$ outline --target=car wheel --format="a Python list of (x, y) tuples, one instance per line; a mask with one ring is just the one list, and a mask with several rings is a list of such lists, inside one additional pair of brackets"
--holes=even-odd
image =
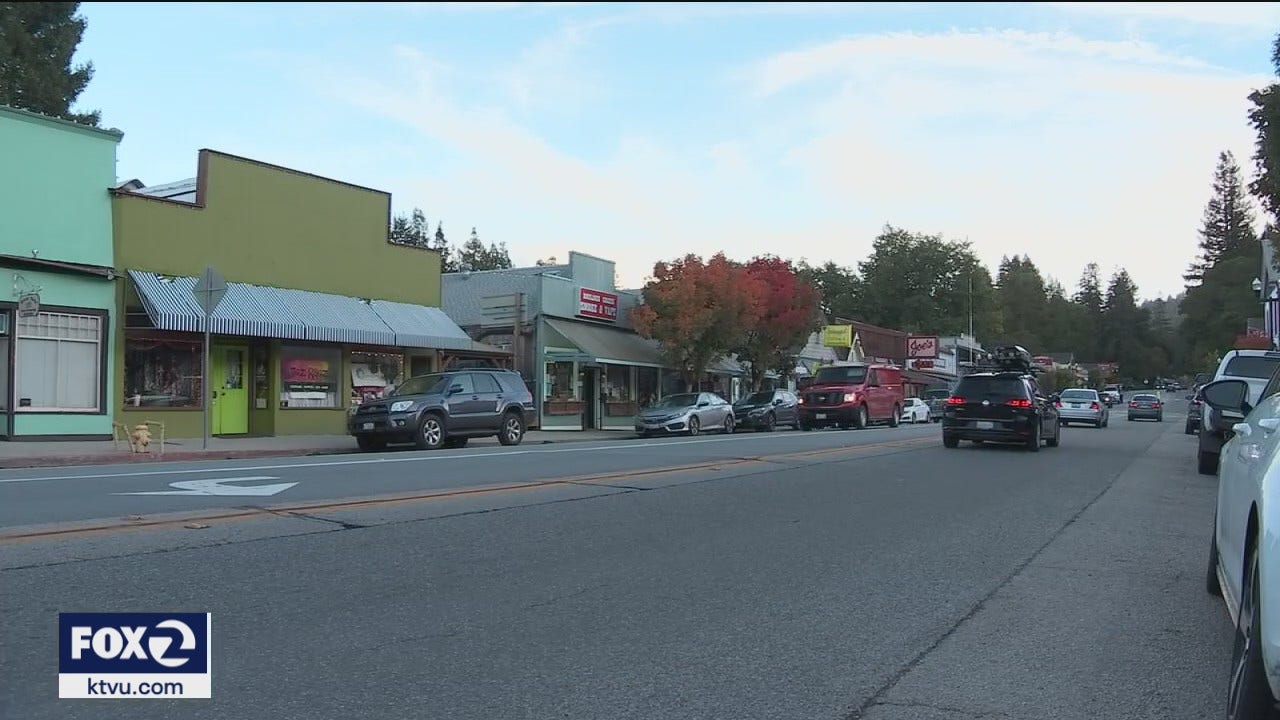
[(1272, 695), (1267, 679), (1262, 652), (1261, 616), (1257, 550), (1255, 545), (1249, 554), (1245, 585), (1241, 593), (1241, 604), (1235, 637), (1228, 691), (1228, 719), (1233, 720), (1250, 720), (1275, 716), (1275, 699)]
[(900, 425), (901, 411), (899, 407), (895, 405), (891, 416), (889, 420), (889, 426), (895, 428)]
[[(860, 405), (857, 411), (853, 427), (856, 429), (863, 429), (867, 427), (869, 418), (867, 409), (865, 405)], [(896, 415), (895, 417), (895, 424), (896, 422)]]
[(514, 446), (519, 445), (523, 438), (525, 431), (524, 424), (519, 414), (512, 412), (508, 412), (503, 417), (498, 437), (500, 444), (507, 446)]
[(1206, 591), (1212, 596), (1221, 598), (1222, 592), (1217, 571), (1217, 567), (1219, 562), (1219, 555), (1216, 543), (1216, 518), (1211, 539), (1209, 558), (1205, 581)]
[(764, 432), (774, 432), (776, 428), (776, 418), (774, 414), (770, 412), (766, 417), (762, 425), (761, 430)]
[(445, 439), (445, 427), (440, 415), (431, 412), (425, 416), (421, 422), (415, 442), (417, 448), (423, 450), (432, 450), (440, 448), (443, 444)]
[(722, 434), (731, 434), (734, 432), (735, 418), (732, 414), (727, 414), (722, 423)]
[(356, 439), (359, 450), (367, 452), (374, 452), (386, 449), (386, 442), (383, 440), (366, 436), (357, 436)]
[(1061, 425), (1055, 425), (1054, 435), (1046, 441), (1047, 446), (1054, 448), (1059, 447), (1060, 443), (1061, 429)]
[(943, 434), (943, 443), (945, 448), (957, 448), (959, 444), (959, 438), (951, 434)]
[(1197, 455), (1199, 473), (1206, 475), (1214, 475), (1218, 473), (1219, 459), (1219, 454), (1203, 451), (1199, 451)]
[(1128, 415), (1127, 418), (1127, 420), (1131, 422), (1134, 421), (1134, 416), (1132, 415)]
[(799, 430), (806, 432), (812, 431), (814, 429), (811, 425), (804, 423), (799, 423), (797, 426)]
[(463, 437), (449, 437), (444, 442), (444, 447), (448, 449), (460, 449), (465, 447), (468, 443), (469, 438)]
[(1041, 448), (1041, 429), (1039, 423), (1037, 423), (1034, 428), (1032, 437), (1027, 440), (1027, 449), (1032, 452), (1038, 452)]
[(1184, 434), (1191, 435), (1195, 435), (1195, 429), (1189, 419), (1185, 424), (1184, 429)]
[(691, 437), (696, 436), (700, 433), (700, 419), (695, 415), (690, 417), (688, 424), (688, 433)]
[(1104, 419), (1101, 424), (1101, 427), (1105, 428), (1109, 426), (1109, 415), (1104, 418)]
[(1162, 414), (1158, 414), (1156, 420), (1158, 422), (1163, 422), (1163, 418)]

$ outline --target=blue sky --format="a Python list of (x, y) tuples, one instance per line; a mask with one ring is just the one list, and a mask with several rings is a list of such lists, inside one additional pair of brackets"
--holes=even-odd
[(865, 257), (884, 223), (969, 241), (993, 270), (1002, 255), (1027, 252), (1045, 272), (1072, 287), (1087, 261), (1128, 268), (1146, 297), (1177, 292), (1197, 241), (1196, 233), (1218, 152), (1231, 149), (1248, 169), (1253, 139), (1245, 118), (1248, 91), (1271, 81), (1270, 41), (1280, 27), (1280, 4), (1114, 3), (777, 5), (548, 3), (164, 4), (84, 3), (89, 26), (77, 58), (93, 60), (97, 72), (79, 105), (103, 110), (103, 124), (124, 130), (118, 174), (153, 184), (194, 176), (197, 149), (206, 147), (390, 191), (397, 213), (419, 206), (458, 243), (476, 226), (483, 240), (506, 242), (517, 265), (578, 250), (616, 260), (623, 283), (639, 286), (657, 260), (722, 250), (739, 260), (763, 253), (852, 265)]

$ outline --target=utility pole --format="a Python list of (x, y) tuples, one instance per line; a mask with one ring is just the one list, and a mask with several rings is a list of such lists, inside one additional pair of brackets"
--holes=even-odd
[(973, 324), (973, 303), (972, 280), (972, 268), (968, 277), (968, 331), (970, 338), (973, 338), (974, 329)]

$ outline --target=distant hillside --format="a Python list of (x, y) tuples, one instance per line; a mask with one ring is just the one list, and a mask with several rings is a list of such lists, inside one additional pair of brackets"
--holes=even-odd
[(1150, 315), (1153, 327), (1165, 329), (1170, 332), (1176, 331), (1181, 323), (1181, 316), (1179, 311), (1184, 295), (1180, 294), (1176, 296), (1171, 296), (1166, 298), (1146, 301), (1140, 305), (1141, 309), (1146, 310)]

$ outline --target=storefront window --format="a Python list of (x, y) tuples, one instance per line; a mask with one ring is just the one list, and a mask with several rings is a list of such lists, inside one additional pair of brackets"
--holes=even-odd
[(657, 401), (659, 386), (659, 368), (639, 367), (637, 371), (637, 401), (641, 407), (648, 407)]
[(280, 402), (282, 408), (303, 408), (310, 409), (339, 407), (339, 393), (341, 386), (341, 350), (337, 348), (286, 346), (281, 351), (281, 386)]
[(689, 390), (681, 372), (668, 370), (662, 373), (662, 378), (663, 396), (688, 392)]
[(352, 384), (351, 399), (353, 407), (365, 401), (383, 398), (404, 380), (404, 357), (399, 354), (355, 352), (351, 356), (351, 364), (350, 371)]
[(102, 320), (101, 316), (41, 312), (35, 316), (18, 318), (15, 375), (18, 410), (100, 411)]
[(631, 390), (631, 370), (630, 366), (608, 365), (606, 369), (606, 382), (605, 391), (607, 402), (628, 402), (632, 401)]
[(575, 400), (574, 364), (570, 362), (553, 362), (547, 364), (547, 398), (553, 400)]
[(200, 342), (142, 335), (125, 337), (125, 406), (130, 407), (164, 407), (201, 408), (202, 388), (201, 380), (202, 360), (202, 346)]

